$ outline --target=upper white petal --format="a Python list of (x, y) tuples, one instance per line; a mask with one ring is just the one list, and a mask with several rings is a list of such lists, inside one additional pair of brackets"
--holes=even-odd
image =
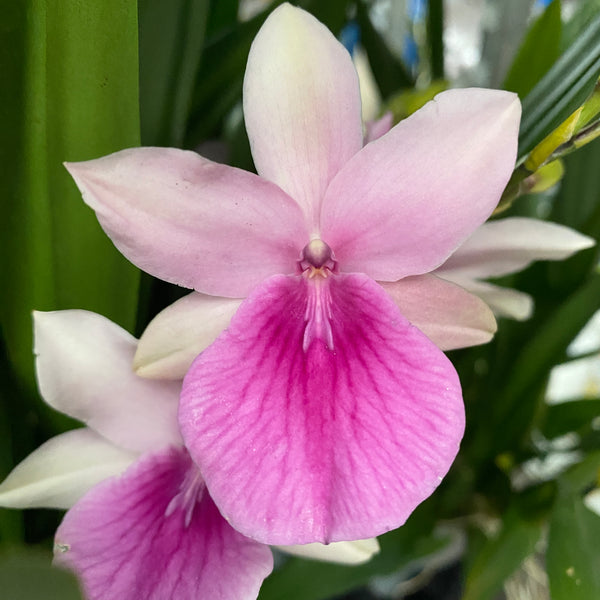
[(255, 38), (250, 51), (244, 81), (243, 98), (245, 122), (257, 171), (263, 177), (275, 183), (291, 196), (303, 208), (308, 224), (314, 230), (318, 225), (319, 206), (329, 182), (352, 155), (362, 148), (361, 104), (358, 77), (349, 54), (326, 27), (307, 12), (285, 3), (273, 11)]
[(56, 409), (80, 420), (109, 440), (122, 448), (137, 452), (156, 449), (168, 445), (181, 443), (177, 420), (177, 408), (181, 383), (168, 381), (149, 381), (137, 376), (131, 368), (137, 342), (131, 335), (101, 315), (81, 310), (69, 310), (45, 313), (35, 312), (34, 320), (36, 364), (39, 389), (45, 401)]

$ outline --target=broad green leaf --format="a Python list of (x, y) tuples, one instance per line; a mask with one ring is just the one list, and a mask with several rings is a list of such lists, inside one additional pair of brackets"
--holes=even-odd
[(573, 6), (574, 11), (566, 23), (563, 24), (563, 38), (562, 42), (564, 50), (570, 46), (570, 45), (580, 34), (585, 25), (600, 12), (600, 0), (581, 0)]
[(548, 438), (552, 438), (560, 436), (572, 431), (577, 431), (583, 427), (590, 426), (593, 419), (600, 416), (600, 399), (586, 399), (567, 402), (547, 407), (542, 426), (542, 432)]
[(519, 514), (517, 510), (510, 509), (504, 517), (501, 531), (497, 536), (489, 540), (481, 547), (466, 576), (465, 590), (463, 600), (490, 600), (496, 597), (501, 590), (504, 582), (534, 550), (542, 531), (542, 522), (524, 520)]
[(200, 62), (208, 11), (208, 0), (178, 0), (167, 2), (160, 0), (139, 0), (141, 138), (143, 145), (181, 146), (183, 142), (193, 88)]
[(552, 131), (580, 106), (592, 92), (600, 73), (600, 14), (597, 14), (546, 74), (523, 100), (523, 113), (519, 138), (519, 158), (523, 157), (538, 143)]
[(136, 3), (132, 1), (81, 2), (74, 0), (48, 4), (43, 0), (26, 0), (12, 4), (9, 36), (3, 39), (2, 65), (3, 77), (12, 84), (2, 87), (0, 110), (8, 127), (3, 132), (3, 155), (4, 173), (0, 185), (3, 200), (0, 211), (2, 254), (0, 316), (10, 358), (21, 380), (32, 386), (31, 311), (75, 307), (97, 311), (131, 329), (134, 323), (137, 302), (138, 272), (118, 253), (100, 227), (92, 211), (84, 205), (74, 184), (63, 167), (61, 162), (90, 159), (139, 143), (137, 21)]
[(511, 66), (503, 86), (504, 89), (518, 93), (523, 99), (552, 66), (560, 54), (562, 26), (561, 17), (561, 5), (560, 0), (554, 0), (533, 24), (526, 35)]
[(598, 552), (598, 541), (600, 537), (600, 517), (584, 506), (582, 499), (583, 487), (594, 482), (600, 467), (600, 453), (596, 452), (588, 457), (583, 463), (572, 469), (559, 480), (559, 493), (551, 516), (546, 561), (552, 600), (589, 600), (593, 598), (600, 598), (600, 552)]
[(82, 600), (77, 581), (73, 576), (65, 571), (53, 568), (51, 564), (52, 557), (41, 552), (33, 551), (0, 555), (0, 588), (3, 598), (10, 600)]

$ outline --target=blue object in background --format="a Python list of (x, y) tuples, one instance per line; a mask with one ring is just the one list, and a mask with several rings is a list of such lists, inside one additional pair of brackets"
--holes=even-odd
[(345, 25), (341, 31), (340, 36), (340, 41), (348, 51), (353, 56), (356, 47), (360, 41), (360, 28), (358, 24), (354, 21), (350, 21)]
[(414, 72), (419, 62), (419, 51), (417, 43), (412, 35), (409, 34), (405, 36), (403, 41), (402, 56), (404, 63)]
[(428, 0), (409, 0), (407, 8), (407, 12), (410, 19), (414, 23), (418, 23), (424, 20), (426, 16), (427, 10), (427, 6)]

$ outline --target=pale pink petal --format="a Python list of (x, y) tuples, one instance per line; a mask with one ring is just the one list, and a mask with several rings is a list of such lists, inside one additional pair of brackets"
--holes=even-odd
[(432, 493), (449, 468), (457, 452), (464, 425), (464, 412), (457, 375), (448, 359), (419, 330), (409, 324), (383, 289), (364, 275), (354, 274), (328, 277), (330, 330), (321, 322), (304, 352), (306, 322), (305, 316), (311, 279), (276, 275), (265, 282), (240, 306), (227, 331), (196, 359), (184, 381), (179, 419), (187, 447), (203, 473), (212, 497), (227, 520), (238, 530), (260, 541), (280, 545), (368, 538), (400, 526), (420, 502)]
[[(256, 598), (262, 581), (272, 570), (272, 557), (269, 548), (241, 536), (223, 519), (201, 483), (190, 489), (188, 484), (193, 466), (184, 450), (169, 450), (141, 459), (122, 476), (105, 482), (93, 489), (67, 513), (55, 536), (55, 564), (72, 570), (79, 576), (88, 600), (113, 600), (134, 598), (138, 600), (250, 600)], [(180, 491), (192, 492), (185, 500), (178, 502)]]
[(520, 104), (517, 96), (508, 92), (478, 89), (464, 89), (444, 92), (377, 140), (368, 144), (346, 164), (331, 183), (324, 199), (321, 220), (321, 237), (334, 251), (343, 270), (363, 272), (377, 280), (396, 281), (406, 276), (425, 273), (440, 265), (493, 211), (512, 172), (515, 162), (520, 112)]
[(137, 374), (145, 378), (170, 379), (182, 379), (196, 356), (212, 343), (227, 326), (242, 300), (218, 297), (195, 293), (191, 293), (160, 312), (150, 323), (139, 340), (133, 364)]
[(491, 340), (497, 328), (496, 322), (492, 311), (481, 299), (458, 286), (432, 275), (422, 275), (405, 278), (397, 282), (382, 282), (382, 287), (394, 300), (404, 316), (424, 333), (442, 350), (451, 350), (486, 343)]
[(520, 271), (536, 260), (562, 260), (583, 249), (591, 247), (595, 244), (595, 240), (567, 227), (542, 220), (522, 217), (511, 217), (485, 223), (475, 231), (472, 236), (436, 271), (441, 277), (452, 275), (463, 278), (479, 278), (496, 277)]
[(142, 379), (135, 374), (132, 367), (137, 341), (127, 332), (101, 315), (81, 310), (46, 312), (34, 312), (34, 329), (37, 378), (41, 395), (50, 406), (81, 421), (121, 448), (138, 452), (154, 449), (172, 443), (181, 443), (176, 414), (180, 387), (178, 382), (155, 382)]
[(354, 565), (363, 564), (367, 562), (376, 554), (380, 552), (380, 546), (376, 538), (368, 538), (370, 539), (341, 542), (335, 542), (327, 545), (318, 543), (313, 543), (301, 545), (285, 546), (277, 546), (279, 550), (285, 553), (315, 560), (340, 564)]
[(85, 202), (95, 210), (100, 223), (120, 251), (138, 267), (164, 280), (213, 295), (244, 297), (252, 287), (271, 274), (293, 272), (300, 253), (308, 238), (300, 208), (278, 187), (248, 172), (212, 162), (193, 152), (166, 148), (138, 148), (121, 151), (96, 160), (66, 165), (82, 193)]
[(253, 42), (248, 59), (243, 90), (245, 122), (258, 174), (276, 183), (302, 206), (309, 224), (314, 228), (318, 223), (318, 210), (326, 188), (332, 178), (350, 157), (362, 147), (361, 107), (358, 78), (349, 54), (324, 25), (307, 12), (285, 3), (270, 15)]
[(533, 299), (527, 294), (511, 288), (506, 288), (485, 282), (457, 278), (455, 282), (479, 297), (488, 305), (497, 316), (506, 317), (517, 320), (526, 320), (532, 315), (534, 307)]
[(68, 509), (84, 494), (102, 480), (120, 473), (136, 460), (137, 455), (119, 448), (89, 429), (85, 428), (67, 432), (48, 440), (15, 467), (0, 486), (0, 506), (14, 508), (30, 508), (34, 507)]
[(366, 130), (365, 143), (369, 143), (378, 139), (389, 132), (393, 125), (393, 113), (389, 111), (382, 115), (379, 119), (371, 121), (367, 121), (365, 125)]

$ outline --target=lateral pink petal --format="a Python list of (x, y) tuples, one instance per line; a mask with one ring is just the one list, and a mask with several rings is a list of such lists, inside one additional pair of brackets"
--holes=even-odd
[(300, 277), (275, 276), (264, 283), (240, 306), (227, 331), (196, 359), (184, 381), (180, 410), (180, 424), (186, 445), (201, 470), (211, 494), (225, 518), (238, 530), (262, 542), (282, 545), (338, 541), (371, 537), (400, 526), (420, 502), (432, 493), (449, 468), (457, 452), (465, 423), (460, 386), (455, 370), (441, 351), (405, 319), (379, 285), (361, 274), (332, 276), (328, 281), (331, 336), (316, 336), (304, 352), (305, 313), (310, 282)]
[(257, 35), (251, 47), (246, 70), (243, 93), (245, 122), (258, 174), (277, 184), (300, 204), (311, 227), (317, 227), (319, 206), (329, 182), (348, 159), (362, 147), (361, 105), (358, 78), (349, 54), (325, 26), (308, 13), (289, 4), (285, 4), (273, 11)]
[(321, 219), (322, 239), (332, 247), (339, 262), (345, 271), (363, 272), (377, 280), (396, 281), (406, 276), (426, 273), (440, 265), (493, 211), (512, 172), (515, 162), (520, 113), (520, 104), (516, 95), (501, 91), (477, 89), (445, 91), (382, 137), (368, 144), (346, 164), (331, 183), (324, 198)]
[(596, 243), (593, 239), (567, 227), (555, 223), (524, 217), (510, 217), (488, 222), (477, 229), (473, 234), (436, 272), (442, 277), (452, 276), (464, 278), (479, 278), (496, 277), (520, 271), (536, 260), (562, 260), (583, 249), (591, 247)]
[(201, 598), (220, 600), (251, 600), (256, 598), (262, 581), (273, 569), (270, 549), (238, 534), (221, 516), (206, 491), (201, 489), (197, 499), (191, 497), (189, 505), (175, 505), (171, 502), (185, 486), (194, 467), (185, 451), (172, 449), (148, 456), (134, 464), (123, 476), (109, 480), (95, 487), (67, 513), (55, 536), (55, 564), (74, 571), (80, 579), (88, 600), (110, 600), (132, 598), (139, 600), (195, 600)]
[(381, 283), (384, 290), (393, 298), (403, 315), (444, 351), (487, 343), (492, 339), (497, 327), (493, 313), (484, 301), (459, 286), (429, 274), (418, 276), (408, 277), (397, 282), (385, 282)]
[(50, 406), (84, 423), (120, 448), (136, 452), (142, 452), (166, 445), (182, 443), (177, 424), (177, 411), (180, 383), (168, 381), (148, 381), (137, 376), (131, 368), (137, 342), (130, 334), (101, 315), (83, 310), (67, 310), (46, 313), (34, 312), (34, 346), (38, 384), (42, 397)]
[(182, 379), (197, 355), (210, 345), (227, 326), (242, 300), (205, 295), (193, 292), (182, 298), (159, 313), (150, 323), (141, 336), (134, 359), (133, 366), (137, 374), (143, 377), (157, 379)]
[(138, 148), (124, 150), (96, 160), (66, 165), (82, 193), (85, 201), (96, 213), (101, 225), (121, 252), (132, 262), (145, 271), (167, 281), (208, 294), (242, 298), (259, 282), (272, 274), (292, 272), (308, 237), (301, 210), (280, 188), (251, 173), (209, 161), (193, 152), (166, 148)]

